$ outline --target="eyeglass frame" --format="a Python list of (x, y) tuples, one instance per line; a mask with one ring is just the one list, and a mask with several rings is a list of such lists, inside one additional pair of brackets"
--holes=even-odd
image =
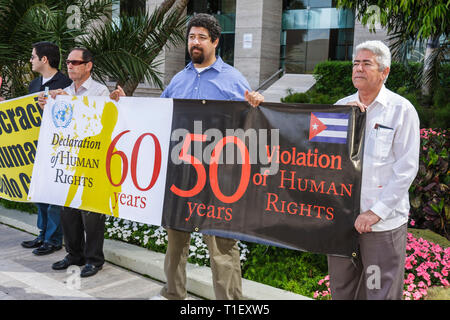
[(189, 34), (188, 37), (188, 42), (194, 42), (196, 40), (200, 43), (205, 42), (211, 39), (212, 38), (208, 35), (200, 34), (198, 36), (194, 34)]
[(74, 66), (78, 66), (82, 64), (86, 64), (92, 61), (76, 60), (68, 60), (68, 59), (64, 62), (66, 62), (66, 65), (72, 64)]

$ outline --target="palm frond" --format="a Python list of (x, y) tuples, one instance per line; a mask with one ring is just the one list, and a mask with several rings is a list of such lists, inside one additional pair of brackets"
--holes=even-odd
[(88, 37), (84, 37), (79, 40), (80, 45), (86, 47), (93, 53), (95, 61), (94, 73), (99, 77), (103, 75), (116, 80), (119, 85), (130, 88), (126, 95), (131, 94), (140, 82), (147, 81), (162, 89), (161, 72), (157, 70), (161, 62), (157, 58), (163, 48), (169, 44), (179, 45), (185, 41), (184, 30), (186, 22), (186, 17), (180, 15), (178, 11), (174, 10), (164, 12), (158, 9), (151, 13), (138, 13), (134, 16), (122, 15), (117, 22), (106, 23), (91, 31)]
[[(75, 45), (75, 39), (87, 33), (87, 26), (97, 19), (107, 16), (108, 10), (113, 0), (97, 0), (90, 4), (91, 0), (0, 0), (0, 45), (0, 70), (5, 81), (1, 93), (6, 93), (8, 97), (13, 97), (18, 94), (22, 95), (26, 90), (28, 82), (35, 76), (31, 72), (29, 61), (32, 43), (39, 41), (52, 41), (59, 45), (61, 58), (65, 57), (69, 49)], [(81, 28), (71, 29), (67, 22), (72, 12), (67, 10), (71, 5), (79, 9), (81, 22)]]
[(424, 65), (425, 66), (420, 72), (419, 76), (422, 81), (423, 85), (429, 88), (433, 88), (434, 86), (439, 85), (436, 81), (439, 81), (439, 74), (442, 65), (445, 61), (446, 56), (449, 56), (450, 50), (449, 41), (445, 40), (444, 42), (432, 50), (430, 54), (425, 58)]

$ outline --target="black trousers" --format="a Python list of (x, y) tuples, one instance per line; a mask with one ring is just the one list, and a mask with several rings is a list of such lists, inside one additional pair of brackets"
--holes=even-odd
[(70, 262), (78, 264), (81, 263), (91, 264), (98, 267), (104, 264), (103, 244), (104, 242), (105, 215), (67, 207), (63, 207), (61, 213), (61, 223), (63, 230), (66, 250), (68, 254), (66, 257)]

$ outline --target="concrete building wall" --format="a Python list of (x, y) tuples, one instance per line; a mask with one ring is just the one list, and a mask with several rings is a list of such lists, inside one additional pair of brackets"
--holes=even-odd
[(265, 80), (277, 71), (279, 66), (280, 48), (281, 21), (282, 17), (282, 1), (264, 0), (256, 1), (240, 0), (236, 0), (236, 16), (235, 39), (234, 66), (246, 77), (249, 82), (251, 87), (255, 89)]

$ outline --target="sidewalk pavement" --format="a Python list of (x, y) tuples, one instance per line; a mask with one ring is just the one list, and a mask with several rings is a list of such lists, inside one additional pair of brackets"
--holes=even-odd
[[(50, 267), (55, 261), (63, 259), (66, 254), (64, 250), (58, 250), (50, 255), (38, 256), (31, 253), (32, 249), (23, 248), (20, 244), (24, 239), (28, 240), (33, 238), (34, 236), (0, 223), (0, 301), (23, 301), (92, 300), (146, 300), (155, 295), (161, 290), (163, 283), (143, 276), (106, 262), (100, 272), (92, 278), (80, 278), (81, 267), (71, 266), (67, 270), (55, 271)], [(190, 301), (197, 298), (190, 296)], [(8, 307), (15, 306), (8, 303)]]
[[(147, 298), (158, 294), (162, 285), (150, 279), (166, 282), (164, 271), (164, 254), (151, 251), (147, 249), (115, 240), (105, 239), (104, 248), (105, 260), (110, 263), (143, 275), (150, 277), (151, 279), (140, 277), (150, 281), (149, 286), (150, 294)], [(187, 289), (190, 294), (190, 299), (197, 299), (191, 295), (213, 300), (215, 299), (212, 283), (211, 271), (209, 267), (202, 266), (198, 266), (188, 263), (187, 268)], [(243, 294), (244, 300), (310, 300), (310, 298), (290, 292), (252, 281), (242, 278)], [(0, 223), (37, 235), (39, 231), (36, 225), (37, 215), (9, 209), (0, 206)], [(81, 279), (84, 281), (98, 277), (102, 274), (113, 278), (109, 279), (114, 286), (114, 292), (121, 292), (125, 287), (129, 290), (130, 285), (126, 282), (137, 280), (132, 277), (127, 280), (124, 278), (121, 283), (113, 282), (114, 276), (118, 271), (114, 270), (114, 266), (109, 267), (105, 264), (106, 267), (97, 274), (91, 278)], [(43, 257), (48, 257), (55, 262), (59, 260), (59, 256), (64, 257), (66, 255), (64, 248), (55, 253)], [(20, 246), (20, 242), (24, 240), (30, 240), (34, 237), (24, 235), (23, 240), (17, 240), (17, 247), (27, 251), (30, 256), (34, 256), (29, 249), (24, 249)], [(14, 260), (2, 260), (0, 267), (0, 275), (6, 266), (3, 266), (6, 262), (15, 264)], [(65, 272), (63, 279), (56, 279), (60, 281), (59, 286), (64, 286), (63, 282), (69, 277)], [(139, 295), (137, 291), (135, 299), (142, 299), (146, 293), (142, 293)], [(76, 296), (76, 299), (89, 299), (90, 295), (84, 296)], [(51, 264), (47, 266), (51, 271)], [(0, 293), (0, 299), (4, 299)], [(130, 295), (128, 298), (133, 299)]]

